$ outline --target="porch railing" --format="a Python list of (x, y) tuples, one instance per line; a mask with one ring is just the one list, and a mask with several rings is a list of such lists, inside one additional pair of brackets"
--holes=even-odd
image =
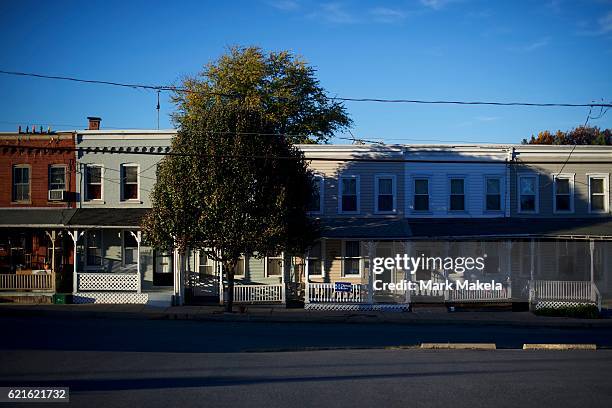
[(17, 274), (0, 274), (0, 290), (9, 291), (17, 290), (18, 291), (22, 290), (27, 291), (36, 290), (54, 292), (55, 290), (55, 273), (50, 273), (48, 274), (29, 274), (25, 275)]
[(139, 291), (139, 275), (135, 273), (78, 273), (77, 275), (79, 291)]
[(509, 287), (505, 287), (500, 290), (472, 290), (462, 289), (448, 290), (446, 293), (447, 300), (450, 302), (483, 302), (492, 301), (509, 300), (511, 297), (511, 291)]
[(597, 302), (597, 297), (598, 291), (594, 284), (589, 281), (564, 281), (542, 280), (535, 280), (531, 282), (532, 300), (539, 301), (545, 300), (554, 301), (587, 302)]
[(333, 283), (308, 283), (308, 289), (309, 301), (315, 303), (360, 303), (367, 302), (368, 298), (368, 285), (364, 284), (352, 284), (349, 291), (336, 291), (335, 284)]
[(264, 285), (234, 285), (234, 303), (270, 303), (283, 302), (284, 298), (283, 293), (284, 289), (284, 285), (280, 284)]

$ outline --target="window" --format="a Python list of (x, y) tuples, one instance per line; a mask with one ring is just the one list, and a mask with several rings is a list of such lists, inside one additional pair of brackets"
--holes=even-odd
[(389, 212), (393, 212), (396, 210), (395, 187), (395, 176), (380, 175), (375, 177), (375, 194), (376, 198), (375, 205), (375, 212), (384, 213)]
[(86, 262), (87, 266), (102, 266), (102, 236), (101, 231), (95, 230), (88, 230), (86, 237)]
[(102, 200), (102, 175), (103, 171), (102, 166), (96, 165), (86, 165), (86, 200)]
[(589, 212), (594, 213), (607, 213), (608, 211), (608, 175), (589, 175)]
[(307, 255), (308, 263), (308, 276), (323, 276), (322, 253), (322, 247), (321, 242), (317, 242), (316, 244), (311, 247)]
[(414, 179), (414, 211), (429, 211), (429, 179)]
[(126, 230), (127, 231), (123, 231), (123, 265), (133, 265), (137, 264), (138, 260), (138, 244), (136, 239), (131, 232)]
[(574, 180), (572, 175), (553, 175), (554, 184), (554, 188), (553, 192), (554, 196), (554, 212), (570, 212), (574, 211), (573, 200)]
[(199, 283), (211, 283), (215, 275), (214, 270), (214, 262), (212, 258), (204, 251), (200, 251), (198, 261), (198, 279)]
[(345, 177), (341, 177), (340, 182), (340, 212), (344, 212), (353, 213), (359, 212), (359, 180), (358, 176), (347, 176)]
[(356, 276), (360, 275), (360, 241), (344, 241), (343, 273), (344, 276)]
[(13, 168), (13, 190), (12, 197), (14, 202), (30, 202), (30, 165), (14, 165)]
[(529, 175), (530, 176), (519, 176), (518, 185), (519, 195), (519, 212), (526, 213), (536, 213), (538, 206), (538, 194), (537, 196), (538, 186), (537, 177)]
[(283, 268), (283, 256), (271, 256), (266, 258), (266, 276), (282, 276)]
[(485, 207), (486, 211), (502, 211), (501, 185), (501, 178), (497, 177), (486, 177), (485, 182), (486, 195), (485, 202)]
[(246, 258), (243, 254), (238, 260), (236, 265), (234, 268), (234, 276), (241, 276), (241, 277), (245, 275), (246, 267)]
[(122, 194), (122, 200), (139, 200), (138, 165), (132, 164), (123, 164), (122, 167), (121, 177), (122, 183), (121, 182)]
[(465, 211), (465, 180), (462, 178), (450, 178), (450, 200), (449, 207), (450, 211)]
[(49, 183), (49, 190), (66, 190), (66, 165), (51, 165), (49, 168), (49, 173), (48, 177)]
[(315, 188), (314, 195), (312, 196), (308, 206), (308, 211), (312, 213), (316, 213), (320, 214), (323, 213), (323, 202), (324, 182), (324, 178), (321, 176), (314, 176)]

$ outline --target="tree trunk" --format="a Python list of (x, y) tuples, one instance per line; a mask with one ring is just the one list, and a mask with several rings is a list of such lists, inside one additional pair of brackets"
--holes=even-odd
[(224, 263), (223, 267), (226, 272), (227, 280), (227, 291), (226, 312), (230, 313), (233, 311), (234, 293), (234, 265), (230, 262), (226, 262), (228, 263)]

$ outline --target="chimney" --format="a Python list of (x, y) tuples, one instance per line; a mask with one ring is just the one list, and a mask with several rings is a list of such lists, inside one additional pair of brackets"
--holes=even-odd
[(101, 119), (100, 117), (87, 117), (89, 125), (88, 126), (88, 130), (98, 130), (100, 129), (100, 125)]

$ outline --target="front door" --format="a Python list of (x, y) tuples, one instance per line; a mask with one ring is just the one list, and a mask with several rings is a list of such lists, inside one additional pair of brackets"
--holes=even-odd
[(174, 266), (173, 256), (172, 252), (162, 251), (154, 251), (155, 263), (154, 262), (153, 284), (155, 286), (173, 286), (174, 282), (173, 264)]

